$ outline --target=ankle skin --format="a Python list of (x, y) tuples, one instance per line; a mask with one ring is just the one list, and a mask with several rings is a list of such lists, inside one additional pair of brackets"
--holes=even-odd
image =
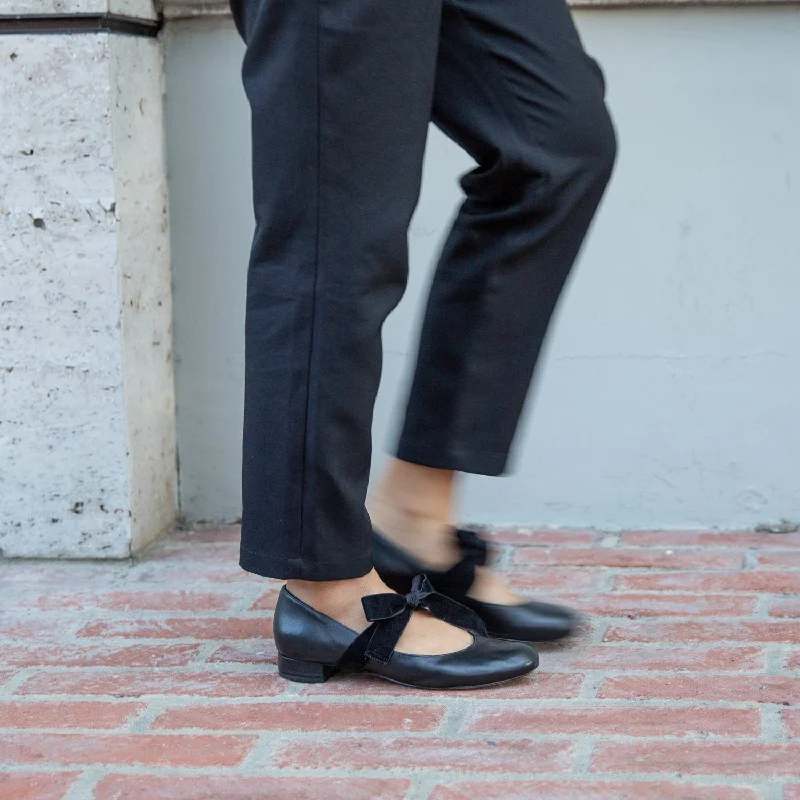
[(296, 597), (311, 607), (359, 632), (365, 629), (369, 624), (363, 612), (361, 598), (367, 595), (390, 591), (374, 570), (360, 578), (337, 581), (319, 581), (287, 580), (287, 589)]
[(374, 528), (387, 538), (414, 553), (429, 566), (442, 569), (455, 562), (458, 557), (458, 550), (454, 543), (452, 534), (455, 500), (456, 472), (436, 469), (393, 459), (390, 463), (384, 478), (371, 494), (367, 504)]

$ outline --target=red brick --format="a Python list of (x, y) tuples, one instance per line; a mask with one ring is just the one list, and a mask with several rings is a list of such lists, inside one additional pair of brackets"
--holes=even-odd
[(32, 772), (20, 773), (0, 772), (0, 800), (61, 800), (71, 785), (76, 781), (80, 773), (73, 772), (55, 773), (36, 773)]
[(773, 777), (784, 776), (795, 776), (800, 774), (800, 743), (758, 742), (737, 743), (729, 742), (602, 742), (598, 743), (591, 764), (591, 772), (657, 773), (676, 773), (701, 775), (732, 775)]
[(437, 785), (429, 800), (523, 800), (613, 800), (703, 800), (759, 800), (759, 795), (754, 790), (743, 787), (703, 785), (684, 783), (639, 781), (622, 783), (601, 781), (561, 780), (555, 781), (471, 781), (445, 786)]
[(99, 608), (117, 611), (225, 611), (231, 607), (234, 597), (230, 594), (183, 591), (120, 591), (107, 593), (46, 594), (39, 598), (36, 606), (43, 610)]
[(213, 543), (194, 543), (190, 546), (179, 544), (172, 544), (168, 542), (150, 551), (142, 560), (141, 564), (148, 565), (164, 561), (169, 561), (174, 565), (182, 562), (194, 565), (205, 562), (238, 564), (239, 550), (238, 544), (229, 542)]
[(783, 796), (784, 800), (800, 800), (800, 784), (787, 784), (784, 789)]
[[(556, 657), (559, 664), (564, 661), (574, 669), (583, 670), (616, 670), (631, 671), (652, 670), (706, 672), (732, 671), (741, 672), (756, 672), (765, 670), (766, 656), (764, 648), (751, 646), (713, 647), (709, 648), (670, 646), (629, 647), (618, 645), (598, 645), (574, 650), (572, 658), (568, 660), (558, 653)], [(553, 661), (553, 654), (548, 653), (543, 656), (546, 665)]]
[(575, 546), (590, 546), (597, 542), (599, 535), (597, 531), (589, 530), (550, 529), (532, 530), (517, 530), (513, 529), (498, 529), (482, 533), (489, 541), (501, 544), (510, 544), (524, 546), (568, 547)]
[(760, 566), (781, 568), (788, 569), (800, 567), (800, 551), (784, 550), (786, 551), (768, 551), (757, 555), (757, 561)]
[(276, 588), (277, 589), (270, 589), (263, 593), (251, 606), (250, 610), (254, 611), (267, 610), (274, 610), (279, 594), (280, 590)]
[(657, 590), (711, 592), (760, 592), (778, 594), (788, 594), (800, 592), (800, 572), (754, 571), (677, 572), (634, 574), (624, 574), (616, 576), (614, 583), (614, 590), (637, 590), (652, 591)]
[(174, 671), (128, 670), (120, 672), (110, 672), (106, 670), (76, 670), (55, 673), (41, 673), (32, 676), (16, 690), (16, 694), (33, 695), (65, 694), (70, 695), (95, 695), (125, 697), (136, 697), (148, 695), (181, 695), (213, 697), (243, 697), (274, 696), (282, 692), (287, 684), (275, 675), (208, 672), (187, 673)]
[(171, 587), (177, 585), (188, 585), (195, 587), (205, 584), (226, 585), (245, 583), (250, 584), (260, 583), (266, 586), (267, 582), (264, 578), (242, 570), (235, 561), (216, 565), (210, 562), (198, 563), (184, 561), (173, 564), (168, 561), (141, 562), (134, 567), (128, 580), (128, 586), (144, 585), (148, 586)]
[(763, 533), (748, 531), (729, 532), (719, 531), (631, 531), (622, 534), (620, 543), (625, 546), (664, 547), (711, 547), (716, 546), (729, 548), (734, 547), (760, 548), (771, 547), (800, 548), (800, 533), (782, 534)]
[(318, 696), (334, 695), (338, 697), (369, 696), (399, 697), (408, 698), (410, 695), (427, 698), (433, 697), (445, 699), (460, 697), (472, 700), (483, 699), (571, 699), (577, 697), (583, 681), (583, 675), (575, 674), (541, 673), (537, 672), (530, 676), (504, 684), (483, 689), (445, 690), (438, 692), (434, 690), (415, 690), (371, 677), (339, 678), (324, 684), (314, 684), (306, 686), (302, 694)]
[(781, 711), (782, 721), (787, 733), (790, 738), (800, 738), (800, 709), (790, 709)]
[(702, 708), (680, 707), (676, 708), (654, 707), (584, 706), (585, 707), (508, 709), (494, 707), (475, 710), (466, 724), (465, 730), (473, 732), (516, 733), (581, 734), (659, 737), (668, 736), (684, 737), (707, 733), (727, 737), (758, 737), (761, 726), (760, 715), (758, 709)]
[(253, 730), (373, 732), (434, 731), (442, 721), (445, 708), (425, 705), (378, 705), (290, 701), (283, 703), (248, 703), (225, 706), (213, 705), (168, 709), (155, 720), (152, 727), (160, 729)]
[(85, 590), (92, 588), (108, 588), (114, 579), (120, 575), (120, 568), (106, 564), (101, 570), (95, 565), (89, 566), (73, 563), (66, 565), (62, 562), (51, 561), (49, 562), (15, 562), (0, 573), (0, 585), (5, 593), (13, 588), (29, 587), (40, 588), (45, 584), (51, 589), (62, 587), (68, 590), (74, 590), (75, 586), (80, 586)]
[(792, 600), (779, 600), (773, 601), (770, 607), (770, 616), (783, 617), (800, 618), (800, 599)]
[(42, 615), (22, 617), (17, 615), (5, 615), (0, 613), (0, 637), (4, 638), (22, 640), (35, 640), (43, 642), (52, 642), (57, 641), (70, 634), (79, 626), (79, 620), (74, 616), (66, 617), (62, 615)]
[(54, 734), (22, 733), (0, 740), (0, 762), (31, 765), (40, 763), (59, 764), (103, 764), (184, 767), (230, 767), (239, 765), (257, 740), (256, 736), (240, 735), (120, 734), (112, 735), (58, 733)]
[(599, 589), (601, 579), (605, 574), (605, 570), (597, 569), (588, 569), (549, 567), (541, 568), (532, 568), (521, 571), (504, 573), (503, 577), (507, 580), (512, 587), (524, 591), (529, 590), (532, 594), (548, 591), (575, 591), (585, 589)]
[(408, 769), (477, 770), (484, 772), (563, 772), (571, 767), (573, 746), (567, 742), (518, 740), (489, 741), (476, 739), (465, 740), (434, 738), (380, 738), (358, 737), (319, 741), (298, 740), (285, 743), (278, 748), (275, 757), (276, 764), (284, 768), (383, 769), (403, 768)]
[(188, 665), (200, 649), (198, 644), (173, 644), (156, 646), (150, 645), (133, 645), (117, 647), (103, 644), (55, 644), (44, 647), (37, 645), (4, 645), (0, 650), (0, 661), (5, 664), (24, 667), (31, 666), (142, 667), (167, 667)]
[(707, 623), (689, 621), (668, 623), (656, 622), (643, 622), (610, 626), (603, 640), (608, 641), (657, 642), (655, 643), (674, 642), (678, 643), (731, 641), (738, 642), (773, 642), (800, 643), (800, 622), (788, 621), (760, 621), (714, 622)]
[(170, 535), (169, 540), (175, 544), (186, 543), (239, 543), (241, 536), (241, 530), (239, 526), (224, 526), (222, 527), (202, 528), (193, 530), (179, 531), (175, 531)]
[(754, 596), (686, 594), (681, 595), (657, 593), (658, 594), (610, 594), (562, 596), (558, 599), (580, 611), (606, 617), (621, 616), (632, 618), (655, 616), (682, 616), (725, 617), (750, 615), (755, 609), (758, 599)]
[(605, 678), (598, 692), (598, 698), (631, 699), (655, 699), (721, 701), (751, 701), (763, 703), (800, 703), (800, 678), (777, 676), (738, 676), (718, 675), (697, 677), (693, 676), (658, 677), (648, 676), (625, 676)]
[(230, 800), (404, 800), (410, 781), (398, 779), (278, 777), (272, 776), (246, 777), (241, 775), (219, 776), (196, 775), (192, 776), (110, 775), (101, 779), (94, 791), (95, 800)]
[(212, 663), (240, 663), (277, 664), (277, 651), (273, 639), (264, 639), (256, 646), (223, 645), (209, 656), (208, 661)]
[(124, 702), (119, 703), (99, 702), (18, 702), (0, 702), (0, 728), (84, 728), (112, 730), (121, 726), (134, 717), (146, 707), (144, 703)]
[(521, 566), (530, 565), (578, 566), (625, 568), (698, 569), (735, 569), (742, 567), (744, 558), (743, 553), (734, 551), (708, 552), (666, 551), (662, 549), (567, 548), (559, 550), (550, 550), (531, 548), (517, 550), (514, 563)]
[(218, 618), (204, 617), (178, 618), (98, 621), (87, 624), (76, 634), (82, 637), (154, 638), (163, 639), (188, 637), (198, 639), (248, 639), (268, 637), (272, 636), (272, 619), (266, 618), (234, 617)]

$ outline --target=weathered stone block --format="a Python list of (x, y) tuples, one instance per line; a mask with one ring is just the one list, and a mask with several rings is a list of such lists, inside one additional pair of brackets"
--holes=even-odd
[(0, 381), (0, 549), (5, 556), (70, 557), (126, 557), (170, 527), (176, 514), (176, 471), (171, 333), (171, 304), (163, 126), (161, 48), (158, 39), (105, 34), (0, 36)]
[(109, 13), (117, 14), (142, 19), (156, 19), (161, 2), (153, 0), (4, 0), (2, 14), (20, 15), (27, 14), (47, 15), (52, 14), (59, 15)]

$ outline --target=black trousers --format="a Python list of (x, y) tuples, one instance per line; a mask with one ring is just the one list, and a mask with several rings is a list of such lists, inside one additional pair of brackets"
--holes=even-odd
[(381, 326), (403, 293), (407, 275), (407, 228), (418, 198), (427, 127), (430, 119), (473, 157), (479, 166), (461, 179), (466, 197), (442, 252), (427, 307), (416, 370), (397, 454), (401, 459), (434, 467), (493, 475), (502, 473), (551, 314), (609, 178), (615, 155), (615, 136), (604, 102), (604, 83), (599, 67), (584, 51), (564, 0), (232, 0), (235, 21), (247, 48), (241, 72), (252, 112), (253, 180), (256, 227), (248, 272), (241, 566), (267, 577), (329, 580), (359, 577), (371, 570), (371, 524), (364, 506), (371, 455), (371, 421), (381, 368)]

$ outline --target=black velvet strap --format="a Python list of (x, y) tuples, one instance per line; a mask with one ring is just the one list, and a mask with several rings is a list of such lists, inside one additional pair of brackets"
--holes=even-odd
[(436, 578), (436, 585), (448, 594), (457, 594), (466, 595), (475, 580), (475, 573), (476, 567), (486, 565), (488, 557), (488, 548), (485, 542), (473, 531), (459, 528), (456, 532), (462, 557), (460, 561), (449, 570)]
[(413, 580), (410, 592), (405, 596), (391, 593), (366, 596), (362, 601), (366, 617), (372, 624), (354, 640), (337, 665), (339, 669), (361, 670), (369, 658), (384, 664), (388, 663), (403, 632), (415, 609), (424, 609), (434, 616), (452, 625), (472, 631), (480, 635), (486, 635), (485, 625), (476, 613), (436, 591), (425, 575), (417, 575)]

